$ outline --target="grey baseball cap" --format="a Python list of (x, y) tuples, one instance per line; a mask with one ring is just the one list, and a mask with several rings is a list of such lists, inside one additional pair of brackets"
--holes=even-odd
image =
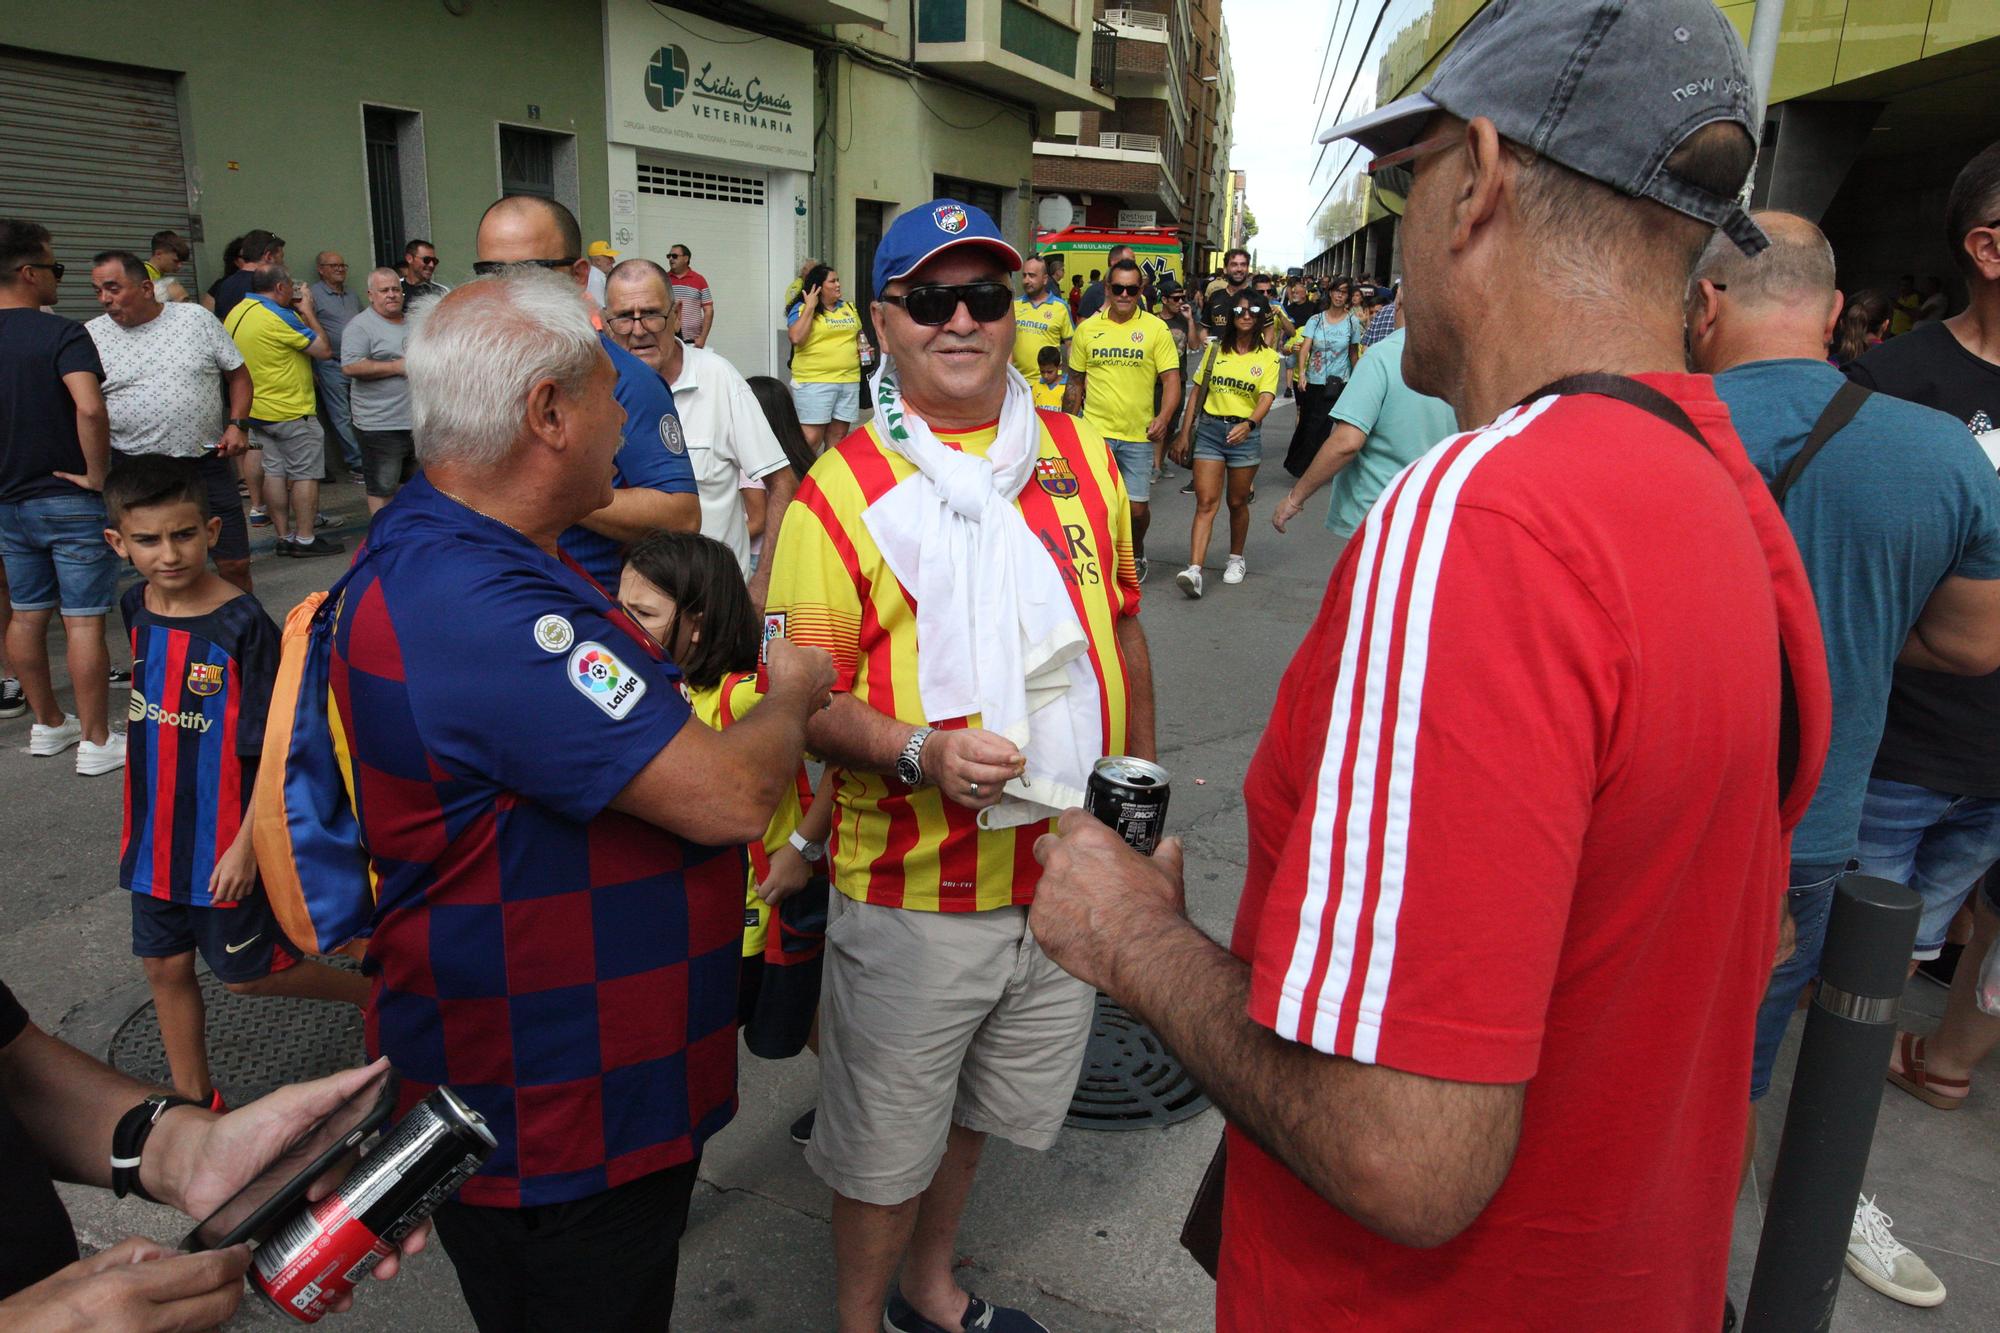
[(1412, 145), (1428, 117), (1442, 111), (1463, 119), (1485, 116), (1501, 136), (1628, 195), (1647, 198), (1723, 230), (1747, 255), (1761, 252), (1769, 242), (1734, 196), (1717, 195), (1666, 170), (1666, 161), (1694, 132), (1717, 122), (1734, 123), (1756, 140), (1757, 103), (1741, 42), (1713, 0), (1492, 0), (1460, 33), (1456, 44), (1423, 90), (1327, 130), (1318, 140), (1352, 139), (1379, 156)]

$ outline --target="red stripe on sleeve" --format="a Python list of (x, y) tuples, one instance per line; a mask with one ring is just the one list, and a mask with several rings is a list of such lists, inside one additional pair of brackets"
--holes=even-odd
[[(180, 727), (163, 721), (152, 727), (151, 738), (153, 787), (150, 815), (153, 827), (152, 849), (153, 857), (152, 897), (172, 899), (176, 801), (178, 785)], [(167, 659), (162, 677), (161, 698), (153, 701), (165, 715), (181, 712), (190, 637), (182, 631), (167, 632)]]
[(214, 851), (218, 864), (231, 846), (242, 826), (244, 764), (236, 752), (241, 696), (242, 674), (238, 663), (227, 658), (224, 666), (226, 691), (222, 720), (222, 733), (218, 764), (217, 804)]
[(865, 604), (868, 588), (862, 578), (857, 552), (831, 500), (809, 476), (795, 494), (795, 503), (803, 504), (818, 520), (850, 578), (858, 596)]

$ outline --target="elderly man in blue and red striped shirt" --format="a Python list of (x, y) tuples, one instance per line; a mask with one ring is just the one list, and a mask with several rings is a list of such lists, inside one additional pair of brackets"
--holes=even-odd
[(805, 717), (825, 700), (834, 673), (824, 652), (773, 644), (765, 704), (725, 734), (694, 724), (677, 673), (643, 632), (557, 543), (565, 528), (609, 502), (623, 413), (612, 395), (616, 373), (570, 283), (525, 265), (461, 287), (415, 318), (406, 358), (418, 457), (425, 471), (380, 512), (337, 612), (331, 678), (343, 741), (353, 756), (357, 811), (379, 890), (368, 964), (375, 977), (368, 1042), (401, 1073), (406, 1104), (447, 1083), (494, 1129), (500, 1148), (436, 1221), (480, 1329), (654, 1329), (666, 1326), (690, 1193), (703, 1144), (733, 1116), (744, 843), (760, 835), (802, 754)]

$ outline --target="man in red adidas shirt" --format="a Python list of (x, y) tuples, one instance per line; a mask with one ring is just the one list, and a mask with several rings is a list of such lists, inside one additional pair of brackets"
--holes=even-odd
[[(1502, 0), (1471, 22), (1425, 92), (1335, 131), (1406, 167), (1407, 381), (1486, 427), (1446, 440), (1393, 482), (1344, 553), (1247, 778), (1249, 872), (1230, 950), (1215, 947), (1182, 917), (1178, 845), (1147, 862), (1075, 810), (1037, 850), (1046, 865), (1031, 917), (1048, 955), (1154, 1024), (1230, 1120), (1218, 1300), (1220, 1330), (1314, 1328), (1713, 1328), (1720, 1324), (1754, 1016), (1776, 949), (1790, 827), (1803, 812), (1824, 757), (1830, 705), (1816, 617), (1795, 548), (1706, 378), (1683, 375), (1680, 299), (1697, 252), (1717, 226), (1750, 251), (1765, 243), (1734, 201), (1750, 162), (1755, 105), (1738, 40), (1708, 0), (1531, 6)], [(1781, 783), (1780, 640), (1795, 683), (1800, 745)]]

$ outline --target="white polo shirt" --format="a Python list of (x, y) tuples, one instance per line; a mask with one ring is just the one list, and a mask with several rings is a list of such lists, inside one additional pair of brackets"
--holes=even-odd
[(683, 366), (671, 385), (699, 492), (702, 534), (728, 544), (748, 578), (751, 552), (747, 520), (740, 494), (740, 475), (760, 480), (790, 464), (744, 377), (718, 352), (684, 343), (681, 347)]

